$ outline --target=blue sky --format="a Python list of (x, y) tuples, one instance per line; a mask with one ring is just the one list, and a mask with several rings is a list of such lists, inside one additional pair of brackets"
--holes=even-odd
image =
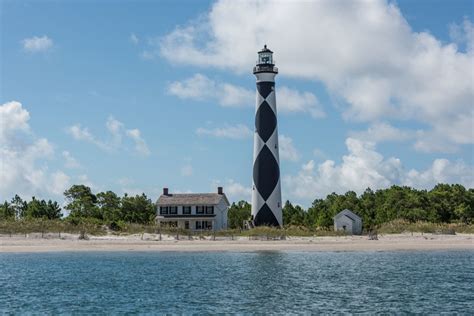
[(473, 165), (474, 28), (472, 22), (473, 4), (469, 1), (374, 1), (262, 2), (208, 1), (1, 1), (2, 20), (0, 121), (1, 169), (0, 200), (9, 199), (15, 193), (61, 199), (61, 192), (73, 183), (86, 183), (96, 191), (107, 190), (134, 193), (144, 192), (156, 200), (164, 185), (174, 192), (207, 192), (222, 184), (232, 200), (250, 198), (252, 164), (255, 79), (251, 72), (258, 50), (266, 43), (275, 53), (274, 57), (280, 70), (276, 83), (280, 141), (283, 198), (309, 206), (313, 199), (330, 193), (354, 190), (359, 193), (369, 186), (375, 189), (397, 184), (429, 189), (438, 182), (461, 183), (469, 187), (474, 186)]

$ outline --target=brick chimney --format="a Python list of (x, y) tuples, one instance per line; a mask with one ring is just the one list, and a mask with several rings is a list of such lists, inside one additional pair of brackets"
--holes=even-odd
[(218, 194), (222, 195), (223, 193), (223, 187), (219, 187), (217, 188)]
[(169, 195), (169, 191), (168, 188), (163, 188), (163, 195), (168, 196)]

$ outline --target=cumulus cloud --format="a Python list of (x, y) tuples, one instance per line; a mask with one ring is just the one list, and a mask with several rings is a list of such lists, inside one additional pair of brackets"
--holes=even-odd
[(449, 33), (451, 38), (456, 44), (461, 45), (466, 45), (466, 50), (470, 52), (474, 51), (474, 25), (469, 19), (465, 18), (462, 24), (452, 23), (449, 28)]
[(213, 180), (211, 186), (211, 190), (215, 190), (217, 186), (222, 186), (225, 194), (228, 198), (230, 203), (237, 202), (241, 200), (250, 201), (251, 199), (251, 193), (252, 191), (250, 186), (246, 186), (231, 179), (226, 179), (225, 181)]
[(377, 122), (370, 125), (367, 130), (363, 131), (354, 131), (350, 133), (351, 137), (359, 139), (365, 141), (377, 143), (381, 142), (394, 141), (405, 141), (414, 137), (415, 137), (416, 133), (415, 131), (402, 130), (393, 126), (388, 123), (384, 122)]
[(292, 197), (307, 200), (325, 196), (333, 192), (340, 193), (352, 190), (360, 194), (367, 188), (377, 189), (389, 187), (394, 184), (412, 186), (416, 188), (430, 188), (439, 183), (459, 183), (467, 187), (474, 187), (474, 169), (461, 161), (454, 162), (444, 159), (436, 159), (428, 169), (419, 171), (414, 169), (406, 171), (399, 159), (393, 157), (386, 159), (376, 149), (374, 143), (352, 138), (347, 138), (346, 143), (348, 154), (342, 157), (342, 162), (338, 164), (332, 160), (327, 160), (317, 165), (311, 160), (304, 164), (296, 175), (288, 175), (284, 177), (284, 187), (289, 189), (288, 195)]
[(280, 87), (277, 87), (276, 95), (277, 101), (277, 108), (279, 112), (288, 113), (294, 112), (295, 113), (307, 113), (314, 118), (322, 118), (326, 116), (324, 111), (318, 100), (314, 94), (310, 92), (301, 92), (284, 86)]
[[(255, 107), (255, 98), (256, 92), (252, 90), (239, 86), (223, 82), (217, 82), (201, 74), (196, 74), (186, 80), (172, 82), (168, 86), (168, 92), (182, 99), (189, 99), (201, 101), (211, 100), (224, 107)], [(277, 89), (277, 108), (279, 112), (288, 113), (294, 112), (307, 113), (316, 118), (324, 117), (325, 113), (315, 95), (310, 92), (303, 92), (283, 86)]]
[(253, 133), (248, 127), (242, 124), (238, 124), (234, 126), (228, 125), (223, 127), (209, 128), (199, 128), (195, 131), (197, 135), (206, 136), (211, 136), (221, 138), (239, 139), (243, 139), (251, 137)]
[(39, 197), (49, 197), (62, 194), (69, 184), (70, 177), (61, 170), (51, 170), (48, 165), (48, 161), (53, 158), (55, 153), (53, 145), (46, 139), (37, 137), (32, 133), (29, 124), (30, 115), (20, 102), (14, 101), (0, 105), (0, 200), (9, 199), (15, 194), (19, 194), (26, 198), (35, 195)]
[[(455, 43), (445, 43), (428, 32), (414, 32), (394, 2), (379, 1), (324, 1), (292, 2), (264, 0), (251, 2), (243, 1), (220, 0), (214, 3), (207, 14), (185, 26), (180, 26), (160, 40), (158, 48), (161, 55), (172, 63), (187, 64), (233, 70), (238, 73), (245, 73), (255, 61), (255, 52), (265, 43), (269, 44), (281, 70), (280, 75), (313, 80), (324, 84), (347, 120), (374, 122), (386, 119), (397, 120), (413, 120), (427, 126), (425, 143), (436, 141), (451, 143), (453, 147), (474, 143), (474, 132), (472, 127), (474, 90), (472, 67), (474, 62), (472, 22), (465, 20), (456, 35), (456, 31), (451, 32), (457, 41), (466, 41), (466, 51), (461, 51)], [(435, 144), (433, 148), (443, 147)], [(305, 30), (303, 37), (300, 30)]]
[(292, 138), (288, 137), (284, 135), (279, 135), (279, 153), (280, 157), (282, 160), (286, 160), (294, 162), (298, 161), (300, 156), (298, 151), (297, 150), (294, 146)]
[(195, 74), (195, 75), (187, 79), (170, 83), (168, 87), (168, 92), (182, 99), (207, 100), (212, 100), (225, 107), (233, 107), (252, 106), (255, 101), (255, 93), (247, 89), (227, 83), (217, 82), (201, 74)]
[(0, 110), (0, 142), (3, 144), (12, 140), (16, 133), (29, 133), (29, 126), (28, 121), (30, 117), (28, 111), (22, 108), (22, 104), (16, 101), (12, 101), (1, 105)]
[(138, 129), (126, 129), (124, 124), (110, 115), (105, 124), (108, 134), (108, 138), (105, 140), (101, 140), (91, 133), (88, 128), (84, 127), (79, 124), (75, 124), (67, 128), (66, 132), (72, 136), (75, 140), (84, 141), (95, 145), (101, 149), (110, 152), (115, 151), (123, 147), (124, 143), (123, 138), (125, 136), (133, 142), (134, 146), (134, 152), (140, 155), (145, 156), (150, 155), (150, 151), (146, 142), (141, 135), (141, 131)]
[(27, 38), (21, 41), (24, 50), (31, 53), (44, 52), (45, 52), (51, 49), (53, 45), (53, 40), (47, 36), (45, 35), (41, 37), (39, 37), (35, 36), (30, 38)]

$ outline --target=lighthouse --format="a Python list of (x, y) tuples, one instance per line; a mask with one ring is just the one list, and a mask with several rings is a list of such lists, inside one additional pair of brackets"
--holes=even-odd
[(253, 72), (256, 77), (256, 102), (255, 123), (254, 144), (253, 167), (252, 206), (252, 217), (255, 226), (282, 226), (282, 214), (281, 191), (279, 159), (278, 134), (277, 121), (277, 113), (275, 91), (275, 77), (279, 71), (273, 62), (273, 52), (265, 45), (263, 49), (258, 52), (258, 60)]

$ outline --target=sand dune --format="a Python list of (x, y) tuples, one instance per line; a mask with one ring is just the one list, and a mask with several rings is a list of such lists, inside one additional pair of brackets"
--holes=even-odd
[(184, 239), (177, 240), (172, 236), (162, 236), (162, 240), (158, 240), (160, 236), (151, 234), (122, 236), (90, 236), (88, 240), (79, 240), (77, 235), (63, 234), (59, 239), (57, 235), (45, 235), (43, 239), (39, 233), (27, 236), (0, 236), (0, 252), (55, 252), (78, 251), (195, 251), (199, 252), (222, 251), (244, 252), (259, 251), (381, 251), (430, 250), (474, 250), (474, 235), (470, 234), (446, 235), (416, 234), (403, 234), (383, 235), (377, 240), (370, 240), (365, 236), (329, 237), (289, 237), (285, 240), (250, 240), (246, 237), (211, 240), (212, 238), (188, 240)]

